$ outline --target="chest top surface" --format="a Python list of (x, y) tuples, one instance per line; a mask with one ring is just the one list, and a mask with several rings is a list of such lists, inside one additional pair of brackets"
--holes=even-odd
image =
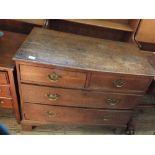
[(105, 72), (120, 73), (125, 74), (140, 75), (144, 75), (151, 76), (155, 75), (155, 71), (149, 63), (146, 57), (142, 54), (140, 50), (132, 44), (107, 40), (88, 37), (50, 30), (38, 28), (34, 28), (14, 57), (14, 60), (25, 61), (44, 64), (53, 65), (71, 68), (95, 71)]

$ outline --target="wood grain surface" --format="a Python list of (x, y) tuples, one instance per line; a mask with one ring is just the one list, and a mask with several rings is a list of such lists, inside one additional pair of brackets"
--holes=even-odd
[[(112, 93), (100, 92), (82, 90), (66, 89), (50, 87), (41, 86), (25, 84), (21, 84), (22, 92), (22, 97), (24, 102), (40, 104), (54, 105), (59, 106), (65, 106), (78, 107), (97, 108), (117, 109), (131, 109), (141, 102), (141, 95)], [(55, 100), (53, 100), (49, 97), (53, 95), (57, 95), (58, 96)]]
[[(24, 106), (24, 114), (25, 120), (30, 120), (31, 122), (36, 121), (43, 123), (53, 123), (51, 122), (58, 124), (64, 123), (69, 124), (76, 124), (95, 125), (109, 125), (126, 126), (126, 122), (128, 122), (130, 118), (132, 111), (128, 110), (124, 111), (114, 110), (102, 110), (78, 108), (64, 107), (51, 106), (45, 105), (33, 104), (25, 103)], [(34, 112), (35, 110), (35, 114)]]
[(151, 65), (148, 62), (145, 56), (141, 53), (139, 49), (132, 44), (106, 40), (87, 37), (71, 34), (64, 33), (51, 30), (45, 30), (38, 28), (34, 28), (31, 33), (27, 39), (18, 51), (18, 52), (14, 58), (14, 60), (20, 60), (33, 62), (45, 64), (49, 64), (66, 67), (73, 68), (95, 71), (119, 73), (137, 75), (144, 75), (151, 76), (155, 75), (155, 72)]

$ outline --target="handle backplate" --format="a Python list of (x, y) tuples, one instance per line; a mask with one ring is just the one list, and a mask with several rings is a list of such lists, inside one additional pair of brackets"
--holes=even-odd
[(114, 80), (113, 83), (115, 87), (119, 88), (123, 87), (126, 83), (126, 81), (121, 79), (117, 79), (119, 80)]
[(46, 95), (48, 98), (48, 100), (53, 101), (57, 101), (59, 99), (60, 95), (58, 94), (46, 94)]
[(110, 105), (110, 106), (114, 106), (120, 103), (122, 101), (120, 99), (108, 98), (106, 99), (106, 103)]
[(53, 82), (59, 81), (58, 80), (62, 77), (54, 72), (53, 73), (48, 75), (49, 80)]
[(56, 115), (56, 113), (51, 111), (47, 111), (48, 118), (49, 117), (55, 117)]

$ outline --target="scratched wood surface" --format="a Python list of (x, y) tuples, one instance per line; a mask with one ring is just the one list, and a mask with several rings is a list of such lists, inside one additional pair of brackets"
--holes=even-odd
[(27, 39), (18, 51), (14, 59), (17, 60), (28, 61), (45, 64), (49, 64), (66, 67), (71, 68), (87, 70), (105, 72), (119, 73), (137, 75), (145, 75), (149, 76), (155, 75), (155, 72), (152, 67), (148, 62), (146, 58), (139, 50), (139, 49), (132, 44), (128, 43), (117, 42), (108, 40), (94, 38), (88, 37), (72, 34), (61, 32), (56, 31), (37, 28), (34, 28), (31, 33)]
[[(22, 131), (20, 125), (16, 123), (16, 120), (13, 112), (14, 111), (5, 109), (5, 110), (0, 109), (0, 123), (2, 123), (6, 125), (12, 135), (112, 135), (114, 134), (112, 129), (103, 127), (87, 126), (71, 126), (53, 125), (48, 125), (35, 128), (33, 131)], [(155, 108), (144, 108), (146, 109), (142, 109), (138, 116), (136, 116), (134, 120), (136, 124), (135, 129), (136, 129), (135, 132), (136, 135), (154, 135), (155, 133), (155, 112), (154, 114)]]

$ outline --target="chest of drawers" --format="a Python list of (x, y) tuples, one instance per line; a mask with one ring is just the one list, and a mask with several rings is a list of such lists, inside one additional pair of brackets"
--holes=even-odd
[(35, 28), (15, 55), (14, 59), (16, 63), (21, 100), (22, 118), (22, 125), (28, 129), (41, 124), (69, 124), (92, 125), (103, 125), (115, 127), (121, 127), (126, 128), (129, 121), (130, 121), (134, 107), (140, 102), (141, 98), (145, 93), (153, 79), (155, 72), (145, 57), (141, 54), (139, 50), (131, 44), (111, 41), (64, 33), (51, 30), (46, 30)]
[(15, 33), (6, 31), (3, 31), (4, 34), (5, 35), (0, 38), (0, 108), (10, 108), (14, 109), (16, 116), (17, 122), (19, 123), (21, 119), (20, 118), (19, 107), (18, 103), (16, 90), (15, 85), (16, 78), (15, 69), (15, 65), (12, 59), (13, 56), (24, 40), (26, 36), (22, 34)]

